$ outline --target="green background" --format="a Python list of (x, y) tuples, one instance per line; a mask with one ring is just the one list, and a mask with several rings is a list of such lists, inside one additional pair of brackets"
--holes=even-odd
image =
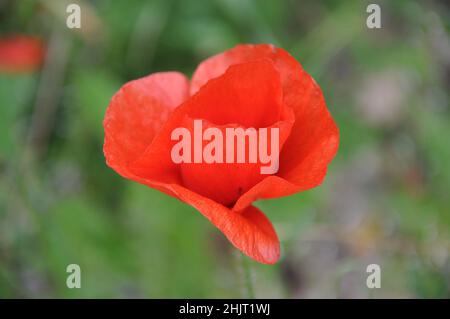
[[(42, 36), (49, 44), (48, 59), (41, 70), (32, 74), (0, 74), (0, 298), (73, 297), (143, 297), (147, 298), (182, 297), (238, 298), (246, 296), (238, 253), (210, 223), (191, 207), (154, 190), (122, 178), (106, 166), (102, 152), (103, 134), (102, 119), (110, 98), (125, 82), (160, 70), (179, 70), (190, 76), (202, 59), (242, 43), (272, 43), (289, 51), (322, 87), (328, 106), (341, 131), (340, 149), (323, 184), (318, 188), (286, 198), (256, 202), (273, 222), (282, 242), (282, 259), (274, 266), (262, 265), (249, 260), (256, 297), (396, 298), (401, 297), (446, 298), (450, 297), (450, 118), (449, 101), (450, 67), (449, 8), (444, 1), (377, 1), (382, 10), (382, 29), (367, 29), (366, 1), (259, 1), (255, 0), (165, 1), (69, 1), (80, 4), (82, 12), (82, 29), (75, 31), (66, 28), (65, 1), (22, 1), (0, 1), (0, 34), (22, 33)], [(381, 289), (368, 289), (366, 285), (366, 266), (373, 263), (380, 264), (382, 273)], [(68, 289), (66, 267), (73, 263), (79, 264), (82, 272), (82, 289)]]

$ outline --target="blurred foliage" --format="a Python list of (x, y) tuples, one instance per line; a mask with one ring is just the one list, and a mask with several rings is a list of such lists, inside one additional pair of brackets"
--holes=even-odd
[[(286, 198), (258, 202), (274, 223), (282, 241), (282, 260), (273, 267), (251, 262), (257, 297), (429, 297), (450, 298), (450, 149), (448, 139), (450, 135), (449, 85), (450, 81), (450, 15), (447, 1), (378, 1), (382, 8), (382, 28), (369, 30), (365, 26), (367, 1), (295, 1), (220, 0), (206, 1), (159, 0), (147, 1), (77, 0), (82, 9), (82, 28), (78, 32), (66, 29), (65, 1), (0, 0), (0, 34), (21, 33), (38, 35), (50, 43), (47, 61), (40, 72), (33, 74), (0, 74), (0, 297), (242, 297), (242, 275), (236, 265), (237, 253), (216, 229), (192, 208), (149, 188), (124, 179), (106, 166), (102, 153), (104, 112), (111, 96), (125, 82), (160, 70), (179, 70), (191, 76), (197, 64), (205, 58), (241, 43), (272, 43), (288, 50), (321, 85), (330, 110), (340, 127), (341, 141), (339, 152), (322, 187)], [(370, 292), (365, 285), (366, 265), (376, 263), (382, 267), (382, 288)], [(66, 265), (78, 263), (82, 270), (82, 289), (66, 288)], [(61, 71), (63, 81), (48, 81), (43, 73)], [(35, 143), (35, 125), (45, 132)], [(35, 113), (47, 111), (44, 117)]]

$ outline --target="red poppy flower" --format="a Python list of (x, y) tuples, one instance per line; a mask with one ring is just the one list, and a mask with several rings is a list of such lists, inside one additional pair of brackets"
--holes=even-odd
[(16, 35), (0, 39), (0, 72), (30, 72), (39, 68), (44, 60), (45, 50), (43, 42), (39, 39), (34, 37), (23, 35)]
[[(270, 45), (257, 45), (241, 45), (203, 61), (196, 70), (190, 82), (183, 74), (176, 72), (156, 73), (125, 84), (113, 97), (106, 112), (104, 122), (105, 136), (104, 153), (108, 165), (124, 177), (157, 189), (194, 207), (213, 223), (229, 240), (233, 245), (252, 258), (260, 262), (270, 264), (279, 260), (280, 247), (277, 235), (270, 221), (259, 209), (251, 204), (258, 199), (273, 198), (289, 195), (312, 188), (320, 184), (325, 176), (328, 164), (336, 154), (339, 142), (339, 131), (327, 108), (320, 88), (295, 59), (284, 50)], [(175, 164), (171, 157), (171, 149), (175, 143), (171, 139), (171, 132), (178, 127), (191, 127), (194, 119), (202, 119), (209, 125), (222, 129), (226, 127), (275, 127), (279, 129), (279, 170), (273, 175), (261, 175), (258, 169), (261, 163), (211, 163)]]

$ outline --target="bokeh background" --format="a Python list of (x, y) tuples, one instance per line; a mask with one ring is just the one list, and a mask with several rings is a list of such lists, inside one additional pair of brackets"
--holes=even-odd
[[(179, 70), (190, 76), (197, 64), (205, 58), (241, 43), (272, 43), (288, 50), (321, 85), (329, 108), (341, 131), (340, 149), (322, 186), (287, 198), (256, 202), (274, 223), (282, 242), (282, 260), (272, 267), (248, 260), (257, 297), (282, 298), (400, 298), (450, 298), (450, 115), (449, 104), (450, 66), (449, 7), (447, 1), (376, 1), (382, 8), (382, 29), (366, 28), (366, 1), (296, 1), (219, 0), (201, 1), (162, 0), (144, 1), (69, 1), (82, 7), (82, 29), (73, 31), (66, 27), (66, 1), (0, 0), (0, 35), (25, 34), (41, 37), (47, 44), (46, 59), (41, 69), (34, 72), (0, 73), (0, 298), (144, 297), (148, 298), (183, 297), (237, 298), (246, 296), (237, 252), (210, 223), (191, 207), (149, 188), (124, 179), (106, 166), (102, 152), (103, 134), (102, 119), (110, 98), (125, 82), (160, 70)], [(380, 264), (382, 272), (381, 289), (366, 288), (366, 266), (372, 263)], [(67, 289), (66, 265), (79, 263), (82, 273), (82, 289)]]

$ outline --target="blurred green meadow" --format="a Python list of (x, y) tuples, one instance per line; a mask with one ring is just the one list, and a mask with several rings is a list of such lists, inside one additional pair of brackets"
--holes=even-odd
[[(148, 187), (124, 179), (106, 166), (102, 151), (103, 137), (102, 119), (110, 98), (125, 82), (161, 70), (179, 70), (190, 76), (201, 60), (241, 43), (272, 43), (289, 51), (322, 87), (328, 106), (340, 129), (341, 139), (338, 155), (331, 165), (326, 179), (320, 187), (290, 197), (256, 202), (273, 222), (282, 242), (282, 258), (274, 267), (249, 261), (256, 298), (450, 298), (450, 292), (450, 89), (450, 9), (447, 1), (376, 1), (382, 8), (382, 29), (367, 29), (366, 24), (368, 1), (282, 1), (234, 0), (184, 1), (180, 0), (126, 1), (98, 0), (69, 2), (81, 5), (82, 29), (66, 28), (66, 1), (0, 0), (0, 36), (21, 33), (40, 36), (48, 43), (47, 59), (40, 71), (26, 74), (0, 74), (0, 298), (92, 298), (96, 297), (117, 298), (245, 298), (244, 277), (239, 265), (239, 252), (195, 209)], [(381, 289), (367, 289), (366, 266), (379, 263), (382, 272)], [(66, 266), (74, 263), (81, 266), (81, 289), (68, 289)]]

